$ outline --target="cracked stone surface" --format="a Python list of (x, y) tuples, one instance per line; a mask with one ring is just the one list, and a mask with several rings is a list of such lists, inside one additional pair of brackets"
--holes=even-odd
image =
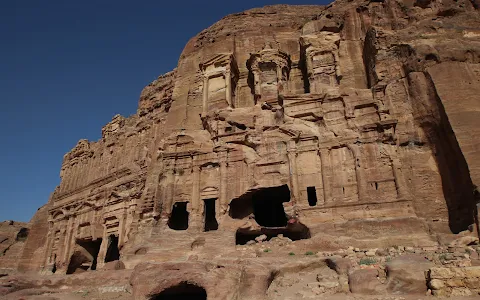
[[(131, 117), (116, 116), (102, 128), (102, 138), (97, 141), (81, 140), (63, 159), (60, 184), (28, 225), (29, 234), (9, 261), (0, 256), (0, 267), (15, 272), (40, 273), (68, 287), (76, 284), (68, 278), (80, 278), (81, 285), (97, 284), (87, 280), (87, 274), (119, 273), (121, 283), (86, 292), (101, 300), (105, 293), (128, 299), (148, 299), (175, 285), (195, 291), (186, 281), (206, 289), (209, 299), (333, 299), (339, 294), (350, 299), (409, 299), (386, 296), (354, 296), (348, 278), (377, 278), (356, 290), (386, 293), (403, 288), (385, 280), (385, 258), (401, 245), (403, 253), (421, 253), (439, 264), (453, 261), (456, 267), (473, 267), (478, 261), (478, 252), (466, 249), (477, 242), (476, 205), (480, 202), (480, 87), (480, 18), (477, 1), (425, 1), (415, 0), (355, 1), (338, 0), (327, 6), (269, 6), (227, 16), (191, 39), (182, 51), (177, 68), (147, 85), (141, 93), (137, 113)], [(326, 252), (340, 254), (356, 264), (337, 274), (325, 260), (311, 261), (307, 258)], [(383, 269), (360, 269), (357, 260), (377, 263), (382, 256)], [(42, 286), (28, 278), (19, 290)], [(416, 281), (421, 287), (422, 274), (413, 274)], [(16, 293), (6, 283), (5, 292)], [(437, 252), (449, 246), (455, 251)], [(475, 278), (469, 291), (475, 293)], [(73, 298), (83, 296), (81, 289)]]

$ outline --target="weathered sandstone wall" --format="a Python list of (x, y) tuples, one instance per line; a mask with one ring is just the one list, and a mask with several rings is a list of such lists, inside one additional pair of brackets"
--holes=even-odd
[(20, 266), (24, 270), (39, 270), (72, 273), (101, 268), (110, 261), (121, 259), (129, 269), (144, 261), (168, 261), (192, 257), (205, 260), (236, 255), (236, 245), (248, 244), (264, 234), (268, 239), (281, 235), (296, 241), (299, 247), (329, 250), (350, 246), (373, 248), (399, 245), (429, 247), (452, 241), (456, 233), (475, 234), (476, 203), (480, 200), (474, 186), (480, 184), (479, 141), (480, 19), (475, 1), (347, 1), (339, 0), (327, 6), (270, 6), (228, 16), (201, 32), (187, 43), (175, 70), (160, 77), (142, 90), (137, 113), (129, 117), (116, 116), (102, 130), (102, 138), (95, 142), (81, 140), (64, 158), (60, 175), (62, 180), (48, 204), (36, 215)]

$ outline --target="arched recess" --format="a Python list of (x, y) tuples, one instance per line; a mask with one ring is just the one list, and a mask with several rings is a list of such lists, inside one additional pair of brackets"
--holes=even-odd
[(199, 300), (207, 300), (207, 293), (205, 289), (195, 284), (187, 282), (181, 282), (180, 284), (170, 287), (164, 290), (160, 293), (152, 296), (149, 300), (176, 300), (180, 299)]

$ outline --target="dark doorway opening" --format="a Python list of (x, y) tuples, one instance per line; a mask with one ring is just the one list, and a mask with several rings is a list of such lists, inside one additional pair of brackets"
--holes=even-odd
[(285, 227), (287, 224), (287, 217), (284, 210), (283, 203), (290, 201), (290, 191), (287, 185), (277, 187), (265, 188), (249, 192), (238, 198), (231, 201), (229, 215), (235, 219), (242, 219), (247, 217), (252, 214), (259, 225), (263, 227)]
[(290, 191), (287, 185), (284, 185), (279, 187), (267, 188), (257, 191), (253, 196), (253, 210), (256, 221), (260, 226), (267, 227), (283, 227), (287, 225), (287, 219), (282, 202), (290, 202)]
[(277, 237), (281, 234), (286, 237), (293, 241), (305, 239), (309, 239), (311, 236), (310, 231), (308, 227), (298, 222), (293, 224), (289, 224), (284, 228), (263, 228), (256, 230), (242, 229), (238, 229), (235, 237), (236, 245), (244, 245), (251, 241), (255, 241), (255, 238), (261, 235), (266, 235), (267, 237), (266, 241), (268, 241), (275, 237)]
[(215, 203), (216, 199), (214, 198), (212, 199), (205, 199), (204, 202), (205, 203), (204, 208), (205, 220), (204, 231), (218, 230), (218, 223), (216, 219)]
[(19, 232), (17, 233), (16, 237), (16, 241), (25, 241), (27, 238), (29, 233), (29, 229), (27, 228), (21, 228)]
[(313, 186), (309, 187), (307, 187), (307, 190), (308, 202), (310, 206), (316, 206), (317, 202), (317, 199), (316, 188)]
[(112, 234), (112, 235), (109, 236), (108, 246), (104, 262), (106, 263), (109, 262), (113, 261), (121, 259), (120, 258), (120, 254), (118, 244), (119, 239), (118, 236), (116, 236)]
[(89, 270), (96, 270), (98, 254), (101, 245), (102, 239), (95, 240), (76, 240), (77, 247), (70, 259), (66, 274), (70, 274), (83, 272)]
[(54, 261), (52, 269), (52, 273), (56, 273), (57, 269), (56, 261), (57, 257), (56, 253), (54, 256)]
[(176, 230), (184, 230), (188, 229), (189, 214), (187, 210), (187, 203), (189, 202), (176, 202), (173, 206), (171, 214), (168, 223), (169, 228)]
[(207, 294), (204, 288), (187, 282), (183, 282), (177, 285), (166, 289), (159, 294), (154, 296), (149, 299), (152, 300), (179, 300), (183, 299), (188, 300), (207, 300)]

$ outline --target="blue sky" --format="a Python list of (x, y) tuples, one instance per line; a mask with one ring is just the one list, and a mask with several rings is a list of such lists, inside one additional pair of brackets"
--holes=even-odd
[(272, 4), (321, 4), (325, 1), (280, 1), (243, 0), (239, 1), (202, 1), (194, 0), (172, 1), (145, 1), (101, 0), (67, 1), (63, 0), (27, 1), (0, 1), (0, 128), (1, 132), (0, 155), (0, 220), (29, 221), (37, 209), (47, 202), (50, 194), (59, 183), (59, 173), (63, 156), (81, 139), (98, 140), (101, 135), (101, 128), (116, 114), (127, 116), (135, 113), (139, 95), (143, 87), (160, 75), (173, 69), (186, 42), (199, 32), (228, 14)]

